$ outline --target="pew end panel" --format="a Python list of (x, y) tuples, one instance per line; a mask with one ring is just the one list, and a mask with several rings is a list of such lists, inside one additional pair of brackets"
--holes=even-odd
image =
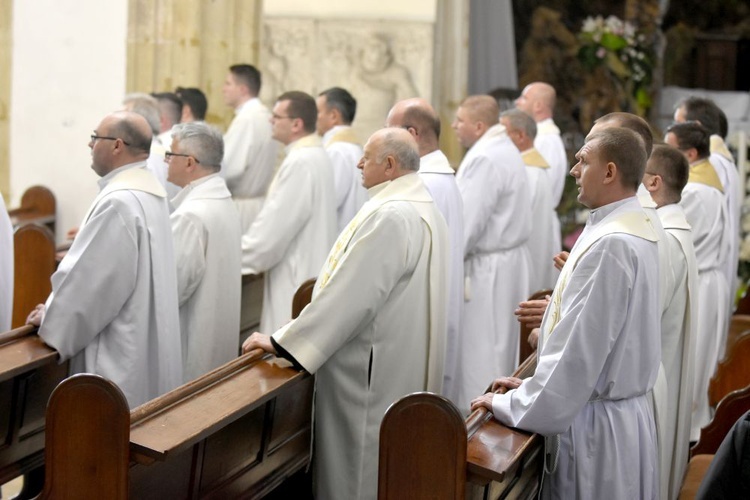
[(701, 429), (699, 440), (690, 450), (690, 458), (702, 454), (714, 454), (730, 429), (740, 417), (750, 409), (750, 384), (748, 386), (730, 393), (721, 400), (717, 406), (713, 417), (710, 423)]
[(12, 323), (14, 328), (23, 326), (28, 315), (37, 304), (45, 302), (52, 290), (50, 278), (56, 269), (54, 236), (48, 228), (35, 224), (27, 224), (16, 228), (14, 232), (14, 297)]
[(743, 388), (750, 385), (750, 365), (747, 361), (750, 357), (750, 332), (746, 332), (736, 338), (728, 348), (725, 358), (718, 363), (716, 371), (709, 384), (709, 406), (716, 406), (727, 395), (733, 391)]
[(13, 227), (19, 227), (25, 224), (32, 223), (42, 224), (49, 228), (54, 238), (55, 228), (56, 201), (54, 195), (51, 190), (43, 186), (36, 185), (27, 189), (22, 196), (20, 206), (8, 211)]

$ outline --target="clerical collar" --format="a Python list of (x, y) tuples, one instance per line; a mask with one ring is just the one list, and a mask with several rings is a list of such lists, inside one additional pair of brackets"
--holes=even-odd
[[(598, 208), (591, 211), (588, 220), (588, 224), (597, 224), (617, 209), (629, 203), (636, 202), (637, 204), (637, 197), (634, 195), (621, 200), (616, 201)], [(639, 208), (640, 204), (638, 204)]]
[(336, 125), (330, 129), (322, 136), (322, 140), (324, 144), (327, 144), (336, 133), (342, 130), (344, 130), (350, 128), (349, 126), (345, 125)]
[(321, 139), (316, 133), (312, 133), (296, 140), (292, 142), (285, 146), (284, 150), (286, 154), (289, 154), (292, 150), (303, 147), (310, 147), (321, 146)]
[(207, 182), (208, 180), (221, 175), (217, 172), (192, 181), (179, 191), (170, 201), (175, 208), (179, 206), (189, 194), (193, 190), (197, 187)]
[(258, 97), (253, 97), (238, 106), (235, 110), (235, 115), (240, 113), (244, 108), (249, 107), (253, 105), (255, 105), (256, 102), (260, 102)]
[(113, 170), (98, 180), (98, 184), (101, 190), (116, 176), (120, 173), (131, 168), (145, 168), (146, 164), (146, 160), (142, 160), (144, 161), (140, 161), (124, 165)]
[(388, 180), (390, 181), (385, 181), (377, 185), (367, 189), (369, 197), (371, 199), (384, 190), (392, 181)]

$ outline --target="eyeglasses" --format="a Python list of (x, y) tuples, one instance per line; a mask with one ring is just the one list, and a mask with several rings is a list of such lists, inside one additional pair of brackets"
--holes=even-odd
[(284, 116), (278, 115), (274, 113), (273, 115), (272, 113), (272, 118), (273, 120), (290, 119), (295, 119), (295, 117), (288, 116)]
[(119, 139), (120, 140), (127, 146), (131, 146), (129, 145), (131, 144), (119, 138), (107, 136), (100, 136), (92, 133), (90, 137), (92, 142), (94, 142), (97, 140), (111, 140), (115, 141)]
[(169, 152), (165, 152), (164, 154), (164, 158), (165, 162), (170, 162), (172, 158), (176, 156), (179, 157), (186, 157), (193, 158), (194, 162), (200, 164), (199, 160), (192, 155), (184, 154)]

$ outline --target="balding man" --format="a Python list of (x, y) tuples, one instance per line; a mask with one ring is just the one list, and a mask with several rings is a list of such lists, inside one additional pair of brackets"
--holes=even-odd
[(351, 127), (356, 114), (357, 102), (347, 90), (339, 87), (332, 87), (320, 93), (316, 100), (317, 110), (316, 132), (322, 136), (323, 144), (331, 160), (334, 176), (334, 182), (336, 195), (337, 227), (337, 232), (341, 232), (351, 220), (368, 198), (366, 191), (362, 186), (360, 176), (357, 170), (357, 165), (362, 155), (362, 148), (356, 134)]
[(504, 126), (511, 140), (520, 152), (525, 165), (531, 192), (532, 217), (533, 225), (528, 244), (531, 261), (529, 294), (540, 290), (553, 288), (558, 274), (553, 262), (553, 257), (561, 250), (559, 233), (554, 222), (557, 217), (552, 201), (550, 172), (548, 162), (533, 145), (537, 132), (536, 122), (523, 111), (513, 109), (501, 113), (500, 123)]
[(102, 375), (118, 385), (133, 408), (182, 384), (182, 359), (177, 300), (177, 284), (166, 191), (146, 168), (153, 133), (144, 118), (131, 112), (117, 112), (104, 118), (91, 135), (92, 169), (102, 178), (99, 182), (101, 190), (85, 217), (75, 240), (52, 278), (52, 292), (44, 305), (39, 304), (27, 321), (40, 326), (39, 336), (58, 351), (61, 361), (70, 359), (70, 374), (84, 372)]
[(460, 143), (469, 150), (461, 163), (456, 178), (464, 206), (464, 241), (465, 299), (460, 331), (463, 339), (458, 370), (462, 379), (458, 403), (460, 409), (467, 410), (470, 398), (482, 391), (496, 373), (513, 373), (518, 361), (518, 335), (513, 315), (516, 305), (528, 296), (530, 257), (526, 244), (531, 233), (531, 197), (526, 170), (520, 154), (508, 136), (505, 127), (498, 123), (499, 110), (496, 100), (489, 96), (470, 96), (463, 101), (457, 111), (453, 126)]
[(316, 385), (314, 449), (316, 497), (328, 499), (375, 499), (377, 495), (378, 446), (380, 423), (387, 408), (402, 396), (417, 391), (441, 392), (445, 333), (447, 262), (447, 237), (445, 224), (418, 175), (419, 155), (415, 141), (406, 130), (389, 128), (376, 132), (365, 145), (359, 167), (371, 197), (336, 241), (317, 281), (311, 302), (294, 321), (274, 333), (271, 337), (256, 333), (245, 342), (244, 350), (260, 347), (270, 352), (277, 352), (316, 375)]
[(534, 145), (551, 166), (553, 206), (557, 207), (560, 202), (564, 188), (565, 180), (568, 170), (568, 161), (566, 151), (560, 135), (560, 130), (553, 121), (553, 117), (556, 100), (556, 92), (552, 86), (543, 82), (534, 82), (524, 88), (520, 97), (515, 100), (516, 108), (525, 112), (534, 119), (537, 124), (537, 135), (534, 141)]
[(455, 171), (451, 168), (447, 158), (439, 148), (439, 139), (441, 127), (439, 117), (430, 104), (423, 98), (413, 98), (398, 102), (390, 111), (386, 120), (386, 126), (407, 129), (416, 140), (420, 155), (419, 175), (447, 223), (449, 234), (449, 255), (450, 269), (448, 322), (446, 360), (444, 375), (444, 394), (453, 401), (457, 401), (458, 393), (457, 357), (461, 343), (460, 330), (460, 321), (463, 308), (463, 243), (463, 203), (455, 178)]
[(298, 287), (308, 279), (316, 277), (336, 236), (336, 217), (333, 172), (330, 160), (315, 132), (317, 112), (315, 98), (303, 92), (291, 91), (281, 95), (274, 106), (271, 119), (273, 138), (285, 145), (286, 156), (274, 179), (260, 213), (242, 237), (242, 274), (265, 273), (263, 303), (261, 318), (261, 331), (274, 331), (290, 320), (292, 299)]
[(223, 152), (223, 140), (220, 131), (202, 121), (176, 125), (172, 130), (171, 152), (167, 154), (169, 167), (168, 179), (183, 189), (171, 200), (175, 209), (170, 217), (174, 238), (184, 364), (184, 381), (188, 382), (235, 358), (238, 350), (238, 334), (240, 327), (241, 263), (241, 236), (239, 215), (224, 180), (219, 174)]
[(698, 327), (695, 344), (693, 410), (690, 441), (697, 441), (701, 428), (710, 421), (711, 411), (708, 402), (708, 387), (710, 379), (715, 371), (724, 334), (728, 327), (726, 313), (730, 299), (730, 291), (722, 265), (727, 259), (731, 231), (721, 182), (716, 170), (709, 160), (710, 142), (708, 129), (695, 122), (673, 124), (666, 131), (665, 142), (681, 151), (690, 165), (690, 172), (687, 184), (683, 190), (680, 203), (691, 226), (698, 268), (699, 293), (698, 314)]
[(486, 407), (501, 423), (546, 435), (545, 470), (542, 498), (604, 498), (608, 499), (659, 498), (657, 447), (654, 419), (648, 396), (659, 371), (659, 323), (660, 319), (657, 236), (635, 195), (644, 173), (646, 154), (639, 137), (630, 130), (611, 128), (590, 136), (576, 156), (578, 162), (571, 171), (579, 188), (578, 200), (592, 211), (586, 226), (562, 270), (542, 325), (537, 369), (531, 378), (522, 380), (509, 377), (496, 380), (493, 389), (504, 387), (511, 389), (504, 394), (488, 393), (472, 401), (472, 408)]

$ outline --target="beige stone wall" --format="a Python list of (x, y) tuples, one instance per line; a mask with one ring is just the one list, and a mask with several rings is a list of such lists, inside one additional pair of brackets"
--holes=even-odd
[(13, 0), (0, 0), (0, 191), (5, 198), (7, 206), (9, 202), (10, 168), (9, 150), (10, 136), (9, 132), (11, 88), (12, 50), (12, 8)]

